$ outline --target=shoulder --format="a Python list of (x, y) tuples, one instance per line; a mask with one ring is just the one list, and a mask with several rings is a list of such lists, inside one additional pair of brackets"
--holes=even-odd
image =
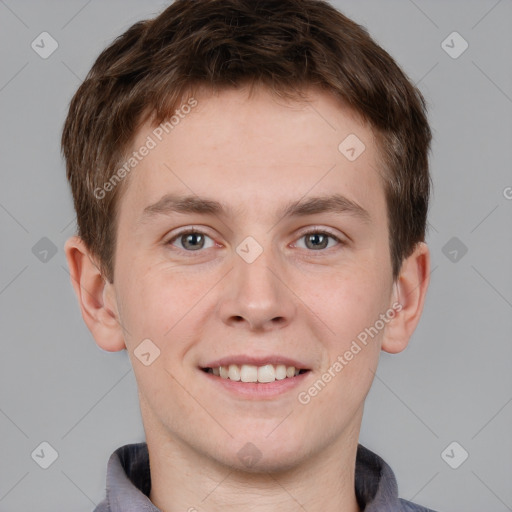
[(110, 508), (108, 504), (107, 499), (104, 499), (102, 502), (97, 505), (93, 512), (110, 512)]
[(355, 479), (356, 497), (358, 502), (365, 512), (436, 512), (432, 510), (399, 497), (397, 481), (391, 467), (377, 454), (360, 444), (359, 443), (356, 458)]
[(399, 498), (399, 501), (402, 507), (400, 512), (437, 512), (430, 509), (416, 504), (401, 498)]

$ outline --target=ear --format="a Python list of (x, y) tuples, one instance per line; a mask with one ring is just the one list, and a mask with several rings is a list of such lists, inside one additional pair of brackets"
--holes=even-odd
[(67, 240), (65, 247), (65, 252), (70, 272), (72, 285), (77, 296), (83, 318), (99, 347), (109, 352), (118, 351), (126, 348), (122, 329), (120, 324), (114, 286), (103, 277), (92, 255), (81, 238), (74, 236)]
[(420, 319), (430, 278), (430, 254), (426, 243), (420, 242), (410, 256), (403, 261), (400, 273), (394, 284), (393, 297), (393, 303), (401, 305), (394, 308), (397, 312), (394, 318), (387, 324), (381, 347), (383, 351), (390, 353), (398, 353), (405, 349)]

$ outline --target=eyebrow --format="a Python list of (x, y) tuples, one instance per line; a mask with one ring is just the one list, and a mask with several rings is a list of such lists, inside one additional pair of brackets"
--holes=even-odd
[[(333, 194), (327, 196), (311, 197), (305, 200), (294, 201), (288, 204), (276, 214), (279, 219), (325, 213), (349, 214), (366, 223), (370, 223), (371, 217), (367, 210), (354, 201), (340, 194)], [(140, 220), (144, 221), (159, 214), (168, 215), (175, 213), (188, 213), (207, 214), (217, 216), (233, 216), (232, 208), (218, 201), (197, 196), (182, 196), (171, 194), (166, 194), (155, 203), (145, 208)]]

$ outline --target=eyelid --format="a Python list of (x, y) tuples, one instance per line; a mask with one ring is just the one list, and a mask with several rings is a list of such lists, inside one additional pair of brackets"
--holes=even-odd
[(190, 225), (186, 225), (188, 226), (184, 226), (181, 228), (175, 228), (178, 230), (176, 231), (173, 230), (173, 233), (168, 240), (171, 240), (182, 234), (191, 232), (204, 234), (210, 236), (207, 231), (207, 228), (203, 227), (204, 226)]
[(309, 234), (313, 234), (318, 233), (327, 235), (334, 239), (341, 244), (348, 244), (346, 235), (341, 235), (328, 228), (320, 226), (312, 226), (303, 229), (298, 233), (297, 240)]
[(172, 245), (176, 251), (191, 253), (197, 252), (198, 253), (203, 252), (203, 250), (193, 251), (187, 251), (178, 247), (173, 246), (173, 242), (181, 236), (185, 234), (195, 233), (203, 235), (208, 237), (212, 240), (214, 244), (218, 246), (219, 244), (211, 234), (209, 234), (206, 228), (192, 225), (182, 227), (181, 229), (179, 227), (177, 232), (173, 232), (171, 236), (165, 237), (164, 245)]
[(337, 233), (336, 233), (332, 230), (329, 228), (321, 226), (309, 226), (305, 228), (303, 228), (298, 232), (302, 235), (307, 234), (311, 232), (319, 232), (332, 235), (334, 237), (338, 237)]

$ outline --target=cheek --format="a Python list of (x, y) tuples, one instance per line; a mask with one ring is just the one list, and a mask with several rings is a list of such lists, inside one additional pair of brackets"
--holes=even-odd
[(370, 389), (378, 363), (383, 330), (372, 330), (381, 313), (387, 311), (384, 302), (376, 293), (376, 289), (353, 276), (335, 280), (329, 285), (336, 288), (336, 292), (331, 290), (328, 300), (323, 302), (323, 320), (334, 333), (329, 332), (323, 340), (326, 355), (321, 370), (312, 386), (303, 390), (305, 394), (302, 398), (315, 403), (314, 407), (330, 409), (334, 425), (345, 422), (348, 416), (360, 407)]
[(208, 307), (209, 301), (205, 297), (219, 279), (212, 273), (204, 273), (200, 276), (195, 276), (190, 273), (177, 272), (166, 264), (158, 264), (137, 271), (135, 264), (130, 271), (129, 279), (119, 281), (125, 283), (120, 292), (124, 300), (121, 317), (127, 332), (126, 344), (133, 349), (142, 339), (149, 338), (155, 342), (164, 356), (171, 351), (174, 358), (180, 352), (185, 352), (190, 338), (200, 333), (203, 327), (199, 317), (207, 313), (204, 308)]
[(123, 297), (123, 305), (121, 315), (129, 336), (135, 343), (140, 336), (158, 339), (163, 339), (166, 334), (184, 313), (187, 306), (187, 284), (175, 276), (171, 279), (153, 269), (146, 269), (138, 272), (134, 265), (130, 271), (129, 277), (124, 279), (120, 276), (119, 282), (124, 284), (119, 294)]
[(315, 302), (314, 308), (319, 311), (322, 318), (330, 328), (332, 338), (335, 344), (343, 348), (367, 328), (371, 327), (379, 318), (379, 315), (387, 311), (391, 287), (383, 278), (382, 274), (368, 270), (355, 268), (348, 272), (330, 275), (328, 280), (324, 281), (321, 289), (316, 292), (312, 297)]
[[(122, 291), (124, 302), (122, 319), (126, 329), (126, 341), (140, 392), (151, 407), (155, 408), (162, 406), (164, 411), (173, 410), (188, 411), (192, 406), (180, 384), (186, 381), (185, 371), (182, 365), (185, 356), (197, 333), (190, 328), (189, 315), (204, 293), (203, 286), (194, 286), (195, 281), (176, 273), (172, 276), (161, 268), (153, 268), (138, 272), (133, 266), (129, 279), (125, 279)], [(142, 352), (138, 348), (142, 340), (150, 339), (156, 349), (150, 343), (148, 351), (152, 354), (159, 354), (147, 367), (138, 358), (137, 354)], [(175, 403), (171, 408), (168, 402), (171, 395)], [(170, 426), (175, 421), (170, 417), (166, 419)]]
[(385, 281), (379, 272), (371, 272), (363, 267), (362, 270), (355, 269), (351, 272), (338, 275), (332, 275), (329, 281), (316, 296), (316, 310), (321, 311), (322, 319), (330, 328), (324, 342), (328, 356), (323, 369), (324, 377), (333, 381), (329, 385), (330, 391), (323, 396), (327, 401), (329, 395), (355, 407), (366, 395), (371, 385), (379, 358), (381, 341), (385, 328), (379, 316), (388, 310), (391, 285)]

